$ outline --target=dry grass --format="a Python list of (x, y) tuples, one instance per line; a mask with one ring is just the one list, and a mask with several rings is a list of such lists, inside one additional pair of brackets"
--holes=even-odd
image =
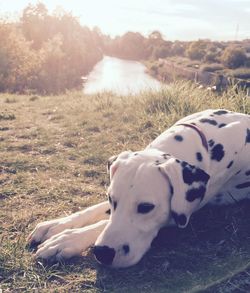
[(236, 94), (233, 88), (222, 96), (196, 89), (191, 83), (180, 82), (159, 93), (144, 92), (139, 96), (120, 97), (109, 94), (86, 96), (78, 92), (73, 92), (66, 95), (45, 97), (0, 95), (0, 244), (0, 287), (5, 292), (24, 292), (36, 290), (40, 292), (77, 292), (249, 292), (250, 284), (250, 256), (249, 203), (244, 203), (225, 209), (205, 209), (196, 214), (188, 228), (183, 230), (175, 228), (163, 230), (154, 242), (150, 251), (139, 264), (131, 268), (120, 270), (112, 270), (99, 266), (94, 260), (90, 250), (84, 257), (72, 260), (67, 263), (50, 266), (35, 262), (31, 253), (26, 248), (25, 238), (37, 222), (78, 211), (85, 207), (104, 200), (108, 177), (106, 173), (106, 162), (109, 157), (127, 149), (135, 150), (141, 149), (173, 122), (189, 113), (209, 108), (222, 107), (250, 114), (250, 102), (243, 92)]

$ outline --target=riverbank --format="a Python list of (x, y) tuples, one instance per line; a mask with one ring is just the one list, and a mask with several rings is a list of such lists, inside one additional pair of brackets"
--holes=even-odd
[(243, 92), (228, 91), (219, 96), (215, 93), (201, 90), (191, 82), (177, 82), (159, 92), (146, 92), (140, 95), (122, 97), (110, 94), (85, 95), (81, 92), (70, 92), (66, 95), (52, 96), (36, 96), (0, 95), (0, 149), (1, 153), (0, 168), (1, 189), (0, 194), (0, 290), (14, 292), (32, 291), (47, 292), (136, 292), (194, 292), (208, 290), (208, 292), (232, 291), (236, 287), (240, 288), (249, 284), (250, 257), (249, 236), (250, 207), (239, 204), (231, 208), (204, 210), (196, 214), (187, 228), (163, 230), (149, 251), (138, 265), (124, 270), (111, 270), (97, 264), (90, 250), (85, 253), (83, 257), (71, 260), (64, 264), (51, 265), (33, 261), (32, 253), (25, 248), (27, 235), (39, 222), (75, 212), (106, 199), (106, 188), (109, 183), (109, 177), (106, 171), (106, 163), (108, 158), (125, 150), (140, 150), (178, 119), (191, 113), (210, 108), (222, 107), (250, 114), (250, 102)]
[(247, 89), (248, 94), (250, 95), (250, 80), (237, 78), (228, 76), (221, 72), (209, 72), (203, 69), (204, 67), (199, 68), (199, 65), (192, 64), (192, 67), (186, 67), (173, 61), (166, 59), (158, 59), (160, 60), (149, 62), (151, 61), (146, 61), (145, 64), (147, 68), (148, 73), (162, 82), (171, 82), (179, 79), (190, 80), (201, 85), (205, 87), (215, 87), (218, 92), (222, 91), (231, 86), (236, 84), (241, 87)]

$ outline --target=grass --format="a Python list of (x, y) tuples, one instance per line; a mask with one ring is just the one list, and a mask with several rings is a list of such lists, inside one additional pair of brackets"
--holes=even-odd
[(245, 79), (250, 80), (250, 68), (246, 68), (242, 67), (243, 68), (238, 68), (230, 71), (228, 75), (230, 75), (237, 78)]
[(220, 96), (214, 93), (202, 91), (189, 82), (177, 82), (157, 93), (147, 92), (137, 96), (119, 97), (106, 92), (101, 95), (87, 96), (78, 91), (59, 96), (21, 96), (4, 94), (0, 95), (0, 185), (0, 290), (12, 292), (28, 292), (36, 290), (40, 292), (203, 292), (249, 292), (250, 284), (250, 256), (249, 203), (241, 203), (233, 207), (211, 209), (206, 208), (195, 214), (188, 228), (182, 230), (177, 228), (163, 229), (153, 243), (152, 248), (136, 266), (127, 269), (113, 270), (98, 265), (94, 259), (90, 250), (82, 257), (71, 260), (66, 263), (49, 266), (34, 260), (31, 253), (26, 247), (25, 238), (38, 222), (75, 212), (105, 199), (106, 188), (109, 182), (106, 172), (106, 162), (109, 157), (127, 149), (136, 150), (144, 148), (149, 142), (178, 119), (190, 113), (205, 109), (222, 107), (250, 114), (250, 102), (243, 92), (232, 89)]
[(224, 68), (222, 64), (218, 63), (213, 63), (211, 64), (206, 64), (202, 66), (201, 65), (201, 69), (200, 67), (201, 71), (215, 72), (221, 70), (225, 69)]

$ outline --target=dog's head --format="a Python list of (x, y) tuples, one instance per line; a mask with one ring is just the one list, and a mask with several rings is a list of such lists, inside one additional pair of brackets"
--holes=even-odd
[(139, 152), (123, 152), (117, 157), (112, 157), (108, 165), (110, 176), (110, 185), (108, 189), (108, 196), (111, 208), (111, 216), (110, 221), (95, 243), (94, 253), (98, 261), (104, 264), (114, 267), (127, 267), (137, 263), (150, 247), (152, 241), (156, 236), (160, 228), (167, 224), (172, 216), (179, 227), (185, 227), (188, 223), (190, 216), (198, 207), (205, 194), (207, 184), (210, 176), (202, 170), (185, 162), (172, 157), (157, 150), (147, 149)]

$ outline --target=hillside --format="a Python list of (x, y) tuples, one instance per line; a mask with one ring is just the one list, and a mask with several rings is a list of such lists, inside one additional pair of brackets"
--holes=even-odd
[(235, 288), (247, 290), (250, 285), (250, 257), (249, 204), (239, 204), (234, 207), (210, 210), (206, 208), (195, 215), (187, 229), (181, 230), (176, 228), (162, 231), (152, 248), (137, 266), (121, 270), (111, 270), (97, 265), (90, 250), (82, 258), (72, 260), (65, 264), (57, 264), (50, 266), (34, 260), (30, 251), (25, 247), (26, 243), (25, 238), (38, 222), (74, 212), (106, 199), (106, 188), (109, 182), (106, 172), (106, 162), (109, 157), (124, 150), (136, 150), (144, 148), (149, 142), (178, 119), (191, 113), (209, 108), (225, 108), (250, 114), (250, 99), (242, 92), (237, 93), (231, 89), (219, 96), (214, 93), (196, 88), (194, 84), (187, 82), (178, 82), (158, 93), (146, 92), (136, 96), (121, 97), (106, 93), (90, 96), (85, 95), (81, 92), (71, 92), (58, 96), (24, 96), (0, 94), (0, 185), (0, 290), (14, 292), (30, 291), (37, 289), (41, 292), (53, 291), (116, 292), (196, 292), (234, 292)]

